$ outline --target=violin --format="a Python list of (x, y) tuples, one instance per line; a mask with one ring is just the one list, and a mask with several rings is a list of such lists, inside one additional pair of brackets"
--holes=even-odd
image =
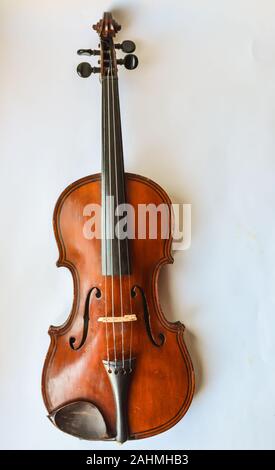
[[(50, 343), (42, 374), (42, 393), (51, 423), (64, 432), (85, 440), (113, 440), (121, 443), (127, 440), (146, 438), (168, 430), (180, 420), (189, 408), (194, 392), (194, 373), (192, 363), (183, 338), (184, 326), (179, 322), (169, 322), (161, 310), (158, 293), (158, 278), (160, 269), (164, 264), (174, 262), (171, 253), (173, 220), (171, 202), (165, 191), (157, 184), (146, 177), (124, 172), (124, 166), (118, 82), (118, 65), (124, 65), (127, 70), (135, 69), (138, 63), (133, 42), (128, 40), (116, 45), (114, 38), (121, 27), (112, 17), (111, 13), (104, 13), (103, 18), (92, 27), (100, 37), (99, 50), (79, 49), (78, 55), (98, 56), (99, 66), (95, 67), (84, 61), (76, 68), (79, 76), (85, 78), (99, 73), (102, 93), (102, 173), (85, 177), (69, 185), (61, 194), (56, 204), (53, 219), (54, 230), (59, 252), (58, 266), (67, 267), (73, 276), (74, 298), (71, 313), (63, 325), (49, 327)], [(116, 57), (118, 49), (127, 54), (122, 59)], [(149, 224), (148, 219), (151, 214), (154, 223)]]

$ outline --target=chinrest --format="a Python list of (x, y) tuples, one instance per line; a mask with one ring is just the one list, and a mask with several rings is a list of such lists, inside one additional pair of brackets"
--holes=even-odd
[(90, 402), (86, 401), (76, 401), (62, 406), (50, 413), (48, 417), (59, 429), (65, 432), (81, 439), (92, 440), (102, 440), (111, 439), (107, 432), (107, 429), (104, 418), (98, 408)]

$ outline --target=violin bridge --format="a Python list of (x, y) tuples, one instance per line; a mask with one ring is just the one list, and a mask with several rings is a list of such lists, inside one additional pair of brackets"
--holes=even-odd
[(135, 314), (129, 314), (131, 315), (117, 316), (109, 316), (99, 317), (97, 321), (99, 322), (108, 323), (128, 322), (129, 322), (138, 320)]

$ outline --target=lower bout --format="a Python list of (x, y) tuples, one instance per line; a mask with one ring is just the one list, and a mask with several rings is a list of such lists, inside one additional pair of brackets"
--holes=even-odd
[(156, 378), (150, 382), (149, 378), (138, 384), (133, 381), (133, 385), (130, 390), (128, 406), (130, 439), (140, 439), (153, 436), (163, 432), (171, 428), (182, 419), (190, 406), (194, 394), (195, 382), (194, 372), (190, 358), (188, 356), (188, 362), (184, 361), (179, 369), (170, 371), (166, 378), (162, 377), (158, 380)]
[[(56, 376), (54, 372), (57, 357), (53, 356), (48, 365), (43, 388), (46, 405), (51, 416), (55, 416), (56, 411), (76, 402), (79, 410), (66, 408), (60, 413), (61, 419), (61, 424), (51, 419), (61, 430), (81, 438), (91, 440), (105, 440), (110, 439), (122, 442), (128, 439), (140, 439), (150, 437), (170, 429), (182, 418), (190, 406), (194, 392), (194, 375), (192, 363), (180, 333), (179, 342), (175, 342), (175, 336), (167, 334), (167, 343), (160, 348), (151, 346), (142, 349), (144, 353), (136, 354), (136, 360), (126, 381), (123, 372), (115, 375), (115, 368), (110, 375), (108, 368), (103, 363), (99, 356), (89, 364), (89, 380), (87, 376), (87, 368), (81, 375), (79, 363), (73, 363)], [(87, 413), (87, 406), (90, 413), (90, 421), (84, 425), (90, 429), (90, 436), (78, 435), (68, 429), (62, 429), (63, 421), (67, 423), (78, 413), (80, 417)], [(100, 435), (94, 425), (95, 421), (102, 423)], [(79, 420), (80, 433), (83, 433), (83, 424)], [(123, 436), (118, 438), (122, 431)]]

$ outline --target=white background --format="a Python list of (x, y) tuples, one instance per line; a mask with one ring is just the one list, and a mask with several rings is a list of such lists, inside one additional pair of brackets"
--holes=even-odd
[(150, 177), (164, 187), (176, 202), (192, 203), (192, 244), (190, 250), (176, 253), (174, 265), (164, 268), (161, 276), (160, 291), (163, 307), (169, 319), (183, 321), (187, 327), (186, 340), (196, 369), (197, 389), (191, 408), (183, 420), (170, 431), (150, 439), (124, 444), (123, 448), (244, 449), (275, 448), (275, 373), (274, 368), (275, 286), (275, 184), (275, 2), (271, 0), (192, 0), (124, 1), (118, 2), (82, 0), (0, 0), (0, 70), (1, 229), (0, 236), (1, 304), (0, 443), (2, 448), (51, 449), (118, 449), (117, 445), (79, 441), (58, 431), (47, 419), (40, 391), (40, 380), (43, 361), (49, 345), (48, 326), (61, 324), (68, 317), (72, 300), (72, 281), (69, 271), (54, 267), (58, 255), (52, 229), (52, 213), (57, 196), (72, 181), (100, 170), (100, 85), (96, 76), (82, 81), (74, 70), (80, 61), (76, 53), (77, 48), (97, 47), (98, 39), (89, 26), (100, 18), (104, 10), (112, 9), (115, 17), (123, 27), (118, 39), (133, 39), (136, 43), (141, 66), (135, 71), (120, 70), (120, 87), (126, 169)]

